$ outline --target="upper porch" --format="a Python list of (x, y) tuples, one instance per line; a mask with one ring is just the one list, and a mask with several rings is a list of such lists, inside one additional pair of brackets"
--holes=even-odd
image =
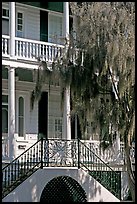
[[(14, 65), (18, 67), (20, 66), (26, 68), (26, 64), (29, 65), (33, 65), (34, 68), (37, 68), (39, 59), (45, 61), (50, 65), (55, 59), (60, 58), (62, 57), (64, 49), (64, 46), (62, 45), (57, 44), (53, 43), (45, 42), (34, 40), (16, 37), (15, 38), (15, 56), (14, 60), (10, 58), (10, 49), (9, 51), (10, 45), (10, 36), (6, 35), (2, 35), (2, 64), (5, 65), (11, 65), (11, 61), (13, 63), (15, 60), (17, 64), (18, 65)], [(75, 54), (72, 57), (73, 62), (76, 57), (78, 51), (76, 50)], [(20, 64), (21, 62), (21, 66)]]

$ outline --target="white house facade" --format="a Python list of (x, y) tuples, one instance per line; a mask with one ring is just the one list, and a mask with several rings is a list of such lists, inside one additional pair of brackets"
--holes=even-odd
[[(61, 90), (58, 82), (53, 81), (49, 89), (48, 81), (43, 87), (40, 101), (35, 102), (33, 110), (31, 110), (31, 94), (36, 84), (35, 73), (39, 66), (38, 58), (45, 60), (50, 68), (57, 52), (61, 55), (64, 44), (64, 38), (67, 38), (70, 31), (76, 27), (75, 18), (69, 14), (69, 2), (2, 2), (2, 165), (4, 168), (15, 160), (14, 167), (16, 172), (16, 159), (36, 143), (37, 143), (42, 136), (47, 140), (56, 140), (54, 139), (72, 141), (78, 138), (82, 139), (79, 129), (79, 123), (76, 117), (73, 123), (70, 118), (70, 93), (69, 86), (66, 91), (65, 96), (64, 110), (62, 112), (61, 103)], [(113, 145), (113, 151), (100, 152), (98, 136), (92, 134), (92, 129), (90, 125), (88, 127), (88, 138), (91, 140), (85, 140), (83, 145), (85, 145), (100, 157), (101, 161), (110, 164), (113, 170), (122, 171), (126, 171), (126, 168), (124, 164), (123, 144), (117, 143)], [(31, 157), (32, 153), (36, 151), (34, 147), (31, 153), (26, 154), (24, 158)], [(38, 145), (37, 150), (41, 156), (42, 148), (39, 152), (39, 147)], [(71, 154), (76, 143), (73, 143), (73, 149), (71, 145)], [(5, 179), (7, 172), (4, 170)], [(84, 152), (81, 158), (84, 159)], [(79, 155), (75, 157), (79, 160)], [(56, 147), (60, 147), (56, 143)], [(82, 148), (80, 152), (84, 151)], [(22, 169), (25, 169), (24, 165)]]

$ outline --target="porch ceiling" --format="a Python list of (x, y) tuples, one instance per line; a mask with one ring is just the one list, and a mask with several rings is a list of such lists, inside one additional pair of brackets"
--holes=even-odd
[[(26, 69), (20, 68), (16, 68), (15, 71), (15, 76), (18, 76), (20, 81), (34, 82), (33, 81), (33, 70)], [(2, 68), (2, 79), (8, 79), (8, 69), (3, 67)]]

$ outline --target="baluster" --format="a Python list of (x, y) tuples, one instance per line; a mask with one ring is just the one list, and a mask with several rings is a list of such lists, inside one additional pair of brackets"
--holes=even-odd
[(22, 56), (21, 49), (21, 45), (22, 47), (21, 41), (19, 41), (19, 56)]
[(35, 50), (35, 44), (33, 42), (33, 57), (34, 59), (36, 55)]
[(53, 60), (53, 56), (54, 58), (53, 54), (54, 46), (51, 46), (51, 59), (50, 59), (52, 63)]
[(21, 155), (21, 162), (20, 173), (22, 177), (23, 169), (23, 157)]
[(8, 168), (8, 175), (7, 180), (8, 178), (7, 182), (8, 186), (10, 185), (10, 165)]
[(36, 164), (38, 161), (38, 145), (37, 143), (36, 150)]
[(41, 55), (41, 44), (38, 44), (38, 57), (42, 56)]
[(27, 166), (26, 156), (26, 152), (24, 155), (24, 169), (23, 170), (25, 175), (27, 169), (26, 165)]
[(49, 55), (48, 49), (48, 45), (46, 45), (46, 61), (48, 61)]
[(5, 39), (5, 53), (7, 56), (7, 47), (8, 41), (9, 40)]
[(28, 53), (28, 42), (26, 42), (26, 57), (29, 58)]
[(27, 153), (27, 164), (26, 162), (27, 166), (27, 170), (29, 170), (29, 160), (30, 162), (29, 157), (29, 150)]
[(8, 186), (7, 185), (7, 179), (8, 181), (7, 176), (7, 169), (4, 170), (5, 176), (4, 174), (5, 179), (4, 182), (4, 187)]
[(2, 52), (4, 55), (4, 39), (2, 37)]
[(30, 169), (32, 166), (32, 147), (30, 150)]
[(33, 152), (33, 167), (35, 164), (35, 147), (34, 145)]
[(18, 177), (16, 178), (19, 178), (20, 174), (20, 163), (18, 159), (17, 164), (17, 171)]
[(23, 57), (27, 57), (25, 55), (25, 42), (22, 42), (23, 49), (22, 47), (23, 51)]
[(32, 60), (32, 54), (33, 56), (32, 49), (32, 43), (30, 41), (30, 49), (29, 54), (30, 52), (29, 56)]
[(16, 56), (18, 56), (18, 41), (16, 39), (15, 43), (16, 41), (15, 47), (16, 45)]
[(38, 57), (38, 44), (36, 44), (36, 57)]
[(45, 45), (42, 45), (42, 51), (41, 49), (42, 53), (42, 60), (44, 60), (44, 49)]
[(13, 167), (14, 163), (11, 163), (11, 184), (14, 180), (13, 171)]
[(17, 167), (16, 162), (15, 160), (14, 167), (14, 180), (18, 179), (17, 178), (17, 170), (16, 167), (17, 169), (16, 165)]

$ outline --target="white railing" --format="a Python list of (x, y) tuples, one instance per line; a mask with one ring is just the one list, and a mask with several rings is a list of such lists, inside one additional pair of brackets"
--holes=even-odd
[(47, 61), (48, 62), (53, 62), (53, 60), (58, 56), (59, 58), (62, 54), (63, 48), (65, 46), (50, 43), (46, 42), (42, 42), (38, 41), (25, 39), (21, 38), (16, 38), (15, 41), (15, 54), (17, 58), (22, 58), (26, 60), (35, 60), (39, 57), (43, 60)]
[[(37, 61), (38, 58), (47, 62), (52, 62), (59, 57), (63, 56), (64, 51), (64, 47), (63, 45), (55, 44), (47, 42), (43, 42), (29, 39), (20, 38), (16, 37), (15, 40), (15, 57), (18, 59), (28, 60), (33, 61)], [(10, 57), (9, 56), (9, 43), (10, 37), (5, 35), (2, 35), (2, 56)], [(78, 54), (78, 49), (76, 49), (71, 56), (71, 60), (74, 62)]]
[[(109, 147), (103, 151), (103, 150), (104, 149), (100, 148), (100, 141), (96, 140), (83, 140), (82, 142), (86, 143), (84, 144), (86, 145), (96, 154), (106, 163), (114, 165), (116, 164), (117, 165), (121, 165), (125, 164), (125, 158), (124, 147), (124, 143), (122, 142), (120, 142), (120, 149), (119, 149), (114, 145), (111, 146), (113, 147)], [(136, 144), (132, 143), (132, 147), (131, 148), (130, 153), (132, 164), (135, 164), (135, 145)]]
[[(91, 150), (92, 151), (100, 157), (105, 163), (109, 163), (111, 165), (123, 165), (125, 162), (124, 145), (121, 141), (120, 145), (120, 149), (119, 150), (115, 148), (112, 147), (107, 149), (104, 152), (101, 148), (100, 150), (100, 142), (96, 140), (82, 140), (82, 142), (84, 142), (86, 146), (88, 146)], [(26, 134), (26, 139), (22, 140), (19, 139), (19, 136), (17, 140), (17, 146), (16, 144), (17, 150), (17, 155), (19, 155), (28, 148), (32, 145), (37, 141), (36, 135), (32, 134)], [(7, 160), (9, 156), (9, 141), (8, 137), (2, 137), (2, 157), (3, 161), (5, 159)], [(131, 150), (131, 155), (132, 163), (135, 163), (135, 146), (133, 143)], [(19, 145), (22, 148), (20, 149), (19, 150)]]
[(9, 157), (9, 139), (7, 135), (7, 134), (2, 133), (2, 159), (8, 159)]
[(10, 37), (5, 35), (2, 35), (2, 56), (10, 57), (9, 56), (9, 41)]

